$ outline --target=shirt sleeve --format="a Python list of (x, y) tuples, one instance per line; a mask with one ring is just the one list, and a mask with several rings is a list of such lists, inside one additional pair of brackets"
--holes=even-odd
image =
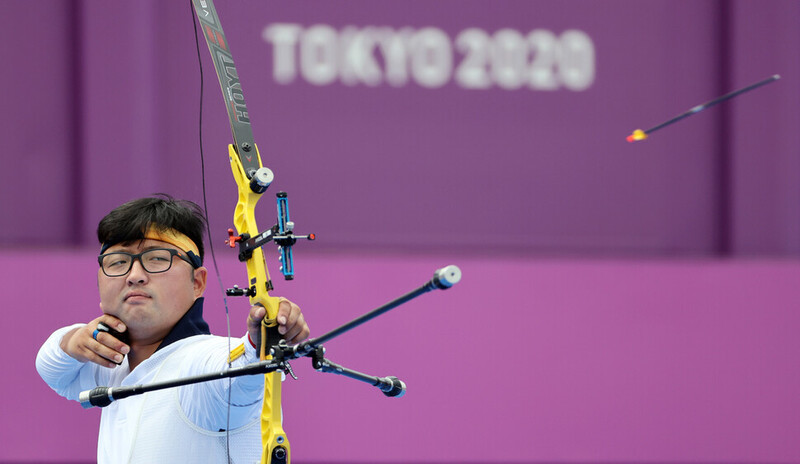
[[(179, 396), (181, 404), (188, 418), (199, 427), (215, 432), (227, 429), (233, 430), (248, 424), (260, 416), (264, 387), (264, 374), (256, 374), (189, 385), (180, 389)], [(194, 353), (193, 358), (201, 361), (184, 374), (191, 375), (228, 370), (227, 360), (229, 353), (227, 338), (219, 337), (213, 343), (203, 344), (202, 348)], [(257, 353), (245, 335), (240, 339), (231, 339), (231, 349), (244, 343), (245, 353), (231, 363), (231, 368), (241, 367), (259, 360)], [(230, 397), (230, 423), (228, 423), (228, 401)]]
[(73, 358), (61, 349), (60, 344), (64, 336), (71, 330), (83, 327), (86, 324), (75, 324), (55, 331), (40, 348), (36, 358), (36, 369), (43, 380), (58, 394), (68, 399), (78, 401), (78, 397), (81, 391), (92, 389), (98, 385), (95, 370), (92, 363), (83, 363)]
[[(238, 377), (232, 384), (231, 399), (231, 403), (236, 406), (248, 406), (254, 404), (260, 404), (263, 396), (264, 382), (264, 374), (259, 375), (253, 375)], [(259, 357), (255, 348), (249, 341), (247, 334), (239, 340), (245, 345), (245, 351), (243, 356), (233, 362), (231, 367), (241, 367), (259, 361)]]

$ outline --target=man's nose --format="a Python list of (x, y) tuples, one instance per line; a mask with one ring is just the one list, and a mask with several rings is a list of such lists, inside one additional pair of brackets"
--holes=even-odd
[(133, 260), (130, 271), (129, 271), (127, 280), (131, 283), (141, 283), (145, 282), (148, 278), (149, 273), (145, 270), (139, 258)]

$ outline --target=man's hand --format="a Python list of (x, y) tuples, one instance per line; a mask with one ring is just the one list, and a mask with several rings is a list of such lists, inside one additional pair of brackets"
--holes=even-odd
[[(288, 344), (295, 344), (299, 343), (308, 337), (310, 333), (310, 329), (304, 319), (301, 309), (295, 304), (281, 297), (277, 316), (278, 330)], [(261, 332), (260, 326), (262, 321), (266, 314), (266, 310), (263, 306), (255, 305), (251, 307), (247, 322), (249, 335), (252, 342), (258, 346)]]
[(121, 332), (125, 332), (126, 328), (122, 321), (111, 315), (103, 315), (90, 322), (86, 326), (70, 331), (62, 338), (60, 346), (63, 351), (76, 360), (83, 362), (93, 362), (102, 366), (112, 368), (122, 361), (123, 357), (130, 351), (130, 347), (113, 336), (104, 332), (99, 332), (95, 340), (92, 335), (100, 322)]

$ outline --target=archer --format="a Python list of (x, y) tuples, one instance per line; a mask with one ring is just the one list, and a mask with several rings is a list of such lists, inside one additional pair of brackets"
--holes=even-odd
[[(77, 401), (80, 392), (101, 385), (119, 386), (164, 380), (227, 369), (231, 346), (244, 345), (244, 355), (232, 361), (231, 366), (236, 367), (259, 360), (257, 350), (266, 309), (257, 305), (251, 306), (247, 321), (247, 334), (237, 340), (212, 335), (202, 316), (203, 297), (208, 271), (203, 267), (205, 218), (200, 208), (193, 202), (162, 198), (142, 198), (119, 206), (101, 220), (97, 232), (101, 248), (98, 273), (101, 315), (86, 324), (77, 324), (56, 330), (40, 349), (36, 362), (37, 370), (45, 381), (61, 396)], [(265, 376), (254, 375), (228, 380), (219, 380), (153, 392), (115, 403), (104, 409), (101, 418), (97, 458), (100, 463), (133, 462), (223, 462), (229, 458), (236, 462), (257, 462), (262, 454), (259, 426)], [(279, 332), (288, 343), (298, 343), (309, 336), (309, 328), (298, 305), (281, 298), (277, 319)], [(224, 443), (229, 430), (229, 447)]]

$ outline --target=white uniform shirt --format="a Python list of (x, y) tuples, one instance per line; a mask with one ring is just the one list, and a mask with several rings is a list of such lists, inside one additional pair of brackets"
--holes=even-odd
[[(202, 462), (226, 462), (226, 437), (229, 385), (231, 402), (230, 415), (230, 455), (233, 462), (258, 462), (261, 455), (260, 416), (264, 385), (264, 375), (252, 375), (214, 381), (156, 391), (119, 400), (103, 408), (98, 441), (98, 463), (140, 462), (145, 463)], [(226, 370), (229, 347), (228, 338), (209, 335), (195, 335), (172, 343), (160, 349), (130, 372), (126, 357), (122, 364), (112, 369), (92, 363), (82, 363), (72, 358), (60, 348), (61, 339), (69, 331), (83, 324), (57, 329), (39, 351), (36, 362), (41, 377), (60, 395), (77, 402), (80, 392), (100, 386), (116, 387), (143, 384)], [(239, 367), (259, 360), (255, 350), (245, 337), (231, 340), (232, 347), (245, 343), (245, 354), (233, 362), (232, 367)]]

